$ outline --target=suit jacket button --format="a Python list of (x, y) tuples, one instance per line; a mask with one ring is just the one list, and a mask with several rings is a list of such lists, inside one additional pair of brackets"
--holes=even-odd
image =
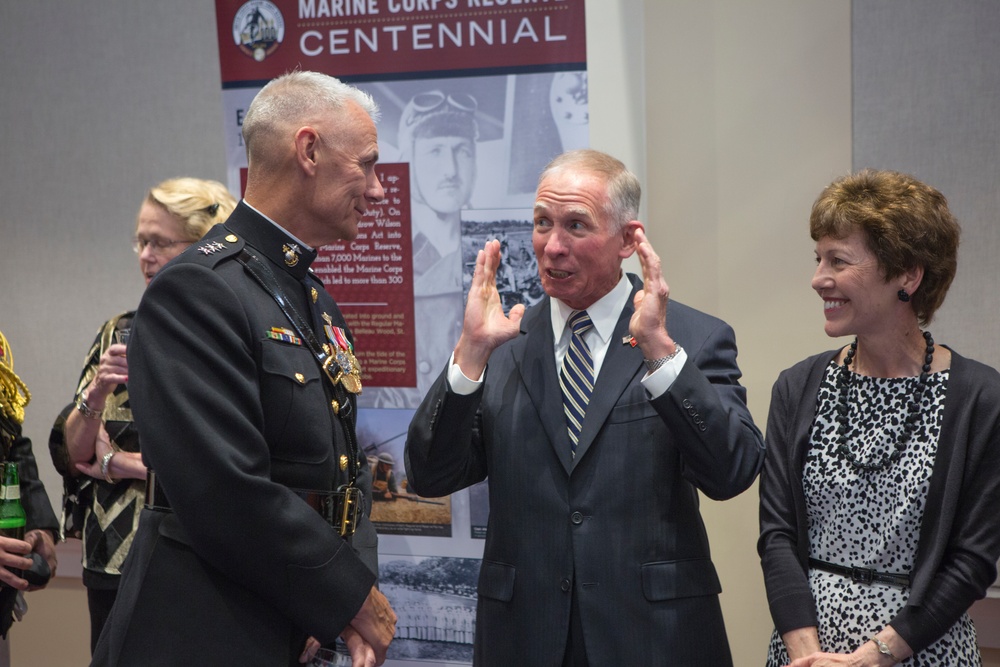
[(569, 592), (571, 589), (571, 583), (569, 579), (565, 578), (560, 581), (560, 587), (563, 592)]
[(583, 515), (579, 512), (573, 512), (570, 517), (571, 521), (574, 525), (578, 525), (582, 524), (583, 520)]

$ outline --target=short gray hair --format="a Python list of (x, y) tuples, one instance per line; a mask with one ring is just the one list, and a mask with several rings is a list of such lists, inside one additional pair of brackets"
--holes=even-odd
[(629, 221), (637, 219), (641, 196), (641, 188), (638, 178), (619, 160), (605, 153), (592, 149), (580, 149), (563, 153), (552, 160), (543, 170), (539, 178), (539, 182), (552, 175), (566, 171), (577, 170), (603, 177), (607, 190), (608, 200), (605, 213), (614, 225), (613, 232), (619, 232)]
[(313, 122), (319, 113), (332, 109), (341, 110), (349, 101), (358, 104), (376, 123), (381, 115), (378, 106), (370, 94), (328, 75), (316, 72), (296, 70), (273, 79), (258, 92), (248, 109), (242, 125), (242, 132), (249, 158), (258, 146), (266, 144), (268, 138), (272, 138), (281, 127), (291, 124), (305, 125)]

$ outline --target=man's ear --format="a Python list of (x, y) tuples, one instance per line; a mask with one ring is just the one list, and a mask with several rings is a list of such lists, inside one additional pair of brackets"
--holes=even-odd
[(309, 126), (305, 126), (297, 130), (294, 136), (296, 162), (305, 172), (311, 176), (315, 174), (317, 166), (317, 152), (319, 141), (319, 134), (315, 129)]
[(637, 220), (631, 220), (624, 225), (621, 231), (622, 237), (622, 247), (619, 254), (622, 259), (630, 257), (638, 249), (638, 244), (635, 233), (637, 229), (644, 231), (644, 227), (643, 223)]

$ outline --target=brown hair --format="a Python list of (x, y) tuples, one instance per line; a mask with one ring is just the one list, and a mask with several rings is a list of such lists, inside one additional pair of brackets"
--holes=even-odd
[(943, 302), (956, 272), (960, 227), (948, 207), (946, 198), (936, 189), (909, 175), (887, 170), (866, 169), (834, 181), (823, 190), (813, 205), (810, 220), (810, 234), (814, 241), (827, 237), (842, 239), (857, 231), (863, 232), (867, 243), (887, 281), (919, 266), (923, 268), (923, 277), (910, 302), (922, 327), (927, 325)]

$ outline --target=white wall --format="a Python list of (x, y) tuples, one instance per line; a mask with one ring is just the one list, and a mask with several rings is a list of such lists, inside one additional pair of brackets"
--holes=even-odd
[[(772, 384), (779, 371), (812, 353), (835, 347), (824, 334), (821, 302), (808, 286), (815, 265), (807, 221), (811, 204), (824, 185), (851, 168), (850, 4), (845, 0), (772, 0), (750, 3), (731, 0), (646, 3), (646, 188), (651, 240), (662, 255), (672, 297), (722, 317), (735, 327), (751, 411), (760, 427), (764, 429)], [(722, 602), (736, 666), (762, 665), (771, 626), (756, 549), (757, 486), (727, 503), (705, 501), (703, 508), (723, 586)]]

